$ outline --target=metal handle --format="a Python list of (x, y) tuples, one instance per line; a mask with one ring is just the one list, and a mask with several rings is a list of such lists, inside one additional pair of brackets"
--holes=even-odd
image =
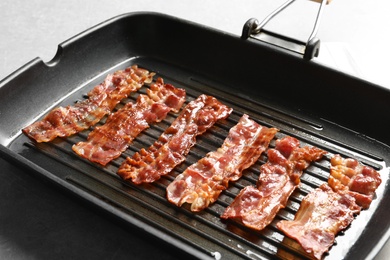
[[(330, 1), (326, 0), (320, 0), (321, 2), (313, 29), (307, 41), (304, 42), (285, 36), (266, 30), (263, 27), (274, 17), (286, 8), (296, 0), (288, 0), (265, 18), (261, 23), (257, 19), (253, 18), (249, 19), (244, 25), (241, 38), (246, 39), (250, 37), (273, 44), (286, 49), (302, 54), (304, 59), (309, 60), (313, 58), (318, 56), (319, 52), (320, 44), (320, 40), (316, 37), (323, 8), (324, 5)], [(266, 36), (262, 38), (261, 34), (265, 34)], [(267, 41), (272, 38), (274, 40)]]

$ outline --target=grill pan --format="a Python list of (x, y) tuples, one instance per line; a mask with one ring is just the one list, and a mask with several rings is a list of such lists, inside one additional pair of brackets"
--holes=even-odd
[[(298, 54), (252, 39), (243, 40), (237, 36), (163, 14), (142, 12), (120, 15), (100, 24), (59, 45), (56, 56), (46, 63), (37, 58), (24, 66), (0, 82), (0, 155), (8, 160), (28, 169), (85, 202), (107, 213), (123, 227), (136, 227), (151, 236), (156, 237), (195, 258), (233, 259), (239, 257), (245, 259), (309, 259), (296, 242), (285, 237), (275, 226), (279, 219), (292, 219), (305, 195), (328, 179), (331, 155), (338, 153), (345, 157), (353, 157), (381, 172), (382, 182), (370, 209), (361, 212), (348, 229), (337, 236), (336, 242), (325, 258), (334, 259), (370, 258), (377, 253), (389, 237), (389, 188), (390, 138), (384, 124), (390, 120), (390, 91), (382, 87), (304, 59)], [(123, 159), (152, 144), (177, 115), (170, 113), (167, 119), (142, 133), (122, 156), (104, 167), (89, 162), (75, 155), (71, 149), (73, 143), (86, 139), (90, 129), (68, 138), (58, 138), (49, 143), (37, 144), (25, 137), (20, 130), (27, 125), (39, 119), (51, 109), (60, 105), (66, 106), (84, 98), (86, 93), (105, 78), (107, 74), (134, 64), (154, 72), (166, 82), (187, 89), (187, 103), (202, 93), (212, 95), (235, 110), (229, 118), (219, 122), (197, 140), (186, 161), (167, 176), (152, 184), (138, 186), (122, 181), (115, 173)], [(263, 232), (252, 231), (232, 221), (221, 220), (219, 216), (243, 187), (255, 184), (259, 173), (259, 166), (267, 160), (265, 152), (254, 166), (245, 171), (242, 178), (222, 193), (218, 201), (200, 213), (192, 213), (187, 204), (180, 208), (170, 204), (165, 197), (165, 187), (188, 166), (221, 145), (229, 130), (244, 113), (263, 125), (281, 129), (269, 146), (274, 147), (275, 139), (288, 135), (298, 138), (302, 145), (313, 145), (328, 151), (328, 155), (322, 160), (311, 165), (302, 175), (302, 186), (294, 192), (287, 205)], [(121, 103), (135, 101), (138, 94), (145, 91), (147, 86)]]

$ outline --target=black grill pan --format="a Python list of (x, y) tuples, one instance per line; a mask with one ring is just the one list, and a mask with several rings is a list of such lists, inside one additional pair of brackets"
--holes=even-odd
[[(390, 91), (384, 88), (304, 59), (299, 55), (251, 39), (243, 40), (236, 36), (162, 14), (154, 13), (131, 13), (116, 17), (90, 29), (59, 45), (57, 55), (48, 63), (36, 58), (0, 82), (0, 156), (28, 169), (108, 214), (123, 227), (132, 226), (164, 241), (196, 258), (234, 259), (305, 259), (309, 258), (295, 242), (283, 236), (275, 226), (279, 219), (292, 219), (303, 197), (326, 180), (329, 174), (329, 160), (332, 155), (338, 153), (345, 157), (352, 157), (379, 170), (383, 181), (369, 210), (363, 211), (346, 231), (339, 234), (326, 259), (360, 259), (373, 257), (388, 239), (390, 223), (389, 214), (389, 187), (390, 139), (386, 125), (390, 118)], [(22, 128), (40, 118), (55, 106), (71, 104), (83, 98), (88, 91), (103, 80), (107, 74), (134, 64), (152, 71), (167, 82), (186, 89), (188, 102), (205, 93), (216, 97), (234, 110), (229, 118), (218, 123), (197, 140), (186, 161), (167, 176), (152, 184), (138, 186), (122, 181), (115, 173), (123, 159), (152, 144), (177, 115), (172, 114), (140, 135), (123, 155), (104, 167), (89, 162), (75, 155), (71, 149), (72, 144), (86, 138), (90, 129), (68, 138), (58, 138), (49, 143), (36, 144), (20, 133)], [(302, 186), (292, 195), (287, 206), (263, 232), (254, 232), (234, 222), (221, 220), (219, 216), (244, 186), (255, 184), (259, 173), (259, 166), (267, 160), (265, 153), (254, 166), (244, 172), (243, 177), (223, 192), (218, 201), (202, 212), (192, 214), (187, 204), (180, 209), (168, 203), (165, 197), (165, 187), (186, 167), (221, 145), (229, 130), (245, 112), (262, 125), (281, 129), (275, 139), (288, 135), (298, 138), (303, 145), (313, 145), (328, 151), (328, 155), (322, 160), (311, 165), (302, 175)], [(123, 101), (118, 107), (134, 100), (145, 88)]]

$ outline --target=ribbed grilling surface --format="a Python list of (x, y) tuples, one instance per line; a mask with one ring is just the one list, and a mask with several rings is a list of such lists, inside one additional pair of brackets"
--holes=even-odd
[[(51, 143), (35, 144), (22, 135), (17, 142), (28, 148), (26, 154), (33, 159), (43, 155), (48, 160), (42, 164), (55, 171), (70, 183), (78, 187), (143, 222), (150, 225), (198, 250), (218, 259), (229, 259), (235, 257), (251, 259), (289, 259), (293, 258), (304, 259), (309, 258), (293, 240), (284, 237), (276, 227), (276, 222), (281, 219), (293, 219), (301, 201), (306, 194), (327, 180), (329, 173), (330, 157), (337, 152), (345, 157), (354, 155), (376, 169), (381, 169), (380, 159), (355, 147), (338, 140), (328, 138), (321, 133), (322, 125), (284, 112), (267, 104), (240, 97), (233, 93), (215, 88), (211, 84), (193, 78), (190, 84), (176, 80), (174, 76), (157, 73), (157, 77), (163, 77), (166, 82), (187, 89), (187, 103), (195, 99), (201, 94), (210, 94), (234, 109), (228, 119), (219, 122), (203, 135), (197, 138), (197, 143), (191, 150), (185, 162), (177, 167), (170, 174), (151, 184), (137, 185), (122, 180), (115, 174), (123, 160), (140, 149), (149, 147), (171, 123), (177, 115), (171, 113), (165, 120), (152, 126), (138, 136), (122, 156), (103, 167), (78, 157), (71, 149), (72, 145), (87, 138), (89, 130), (65, 139), (57, 139)], [(233, 221), (224, 221), (218, 218), (242, 188), (248, 185), (255, 185), (259, 174), (259, 166), (267, 161), (266, 152), (260, 157), (257, 163), (245, 171), (242, 178), (236, 182), (232, 182), (227, 190), (223, 192), (217, 201), (202, 212), (194, 213), (189, 210), (189, 204), (179, 208), (167, 202), (165, 189), (170, 182), (187, 167), (201, 158), (208, 152), (220, 147), (228, 133), (229, 129), (235, 125), (244, 113), (262, 125), (281, 129), (269, 146), (274, 148), (275, 140), (289, 134), (300, 140), (302, 146), (313, 145), (329, 152), (320, 162), (312, 163), (302, 176), (301, 187), (294, 192), (289, 201), (287, 207), (279, 212), (276, 218), (267, 228), (260, 232), (253, 231)], [(126, 102), (133, 102), (139, 93), (145, 93), (145, 86), (138, 93), (123, 101), (118, 108)], [(330, 250), (342, 249), (348, 246), (341, 243)], [(348, 238), (348, 229), (343, 236)], [(147, 68), (152, 72), (154, 68)], [(104, 123), (104, 118), (99, 124)]]

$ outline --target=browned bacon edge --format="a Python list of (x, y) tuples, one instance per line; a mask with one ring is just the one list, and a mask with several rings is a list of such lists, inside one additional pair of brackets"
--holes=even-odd
[(227, 118), (233, 110), (219, 102), (216, 98), (202, 94), (195, 100), (191, 102), (183, 109), (181, 113), (159, 138), (148, 150), (142, 149), (131, 158), (127, 157), (118, 170), (118, 174), (125, 180), (130, 179), (137, 184), (145, 182), (153, 182), (162, 176), (168, 174), (174, 167), (183, 162), (190, 149), (196, 143), (196, 136), (201, 134), (214, 125), (216, 121)]
[(304, 169), (306, 169), (312, 161), (319, 160), (326, 152), (318, 148), (306, 146), (299, 148), (299, 140), (288, 136), (277, 140), (275, 149), (269, 149), (267, 153), (268, 155), (268, 162), (261, 166), (259, 179), (256, 187), (248, 186), (241, 190), (230, 206), (227, 207), (221, 218), (227, 219), (231, 218), (241, 222), (246, 226), (256, 230), (262, 230), (272, 221), (280, 209), (286, 206), (288, 199), (291, 194), (300, 183), (300, 177)]
[(109, 116), (105, 124), (97, 127), (90, 133), (86, 142), (80, 142), (72, 146), (73, 151), (79, 155), (91, 161), (105, 165), (112, 160), (120, 156), (120, 155), (142, 131), (148, 128), (150, 124), (163, 120), (167, 115), (169, 111), (178, 112), (182, 106), (185, 100), (186, 93), (184, 89), (179, 89), (170, 84), (164, 84), (163, 78), (158, 78), (156, 82), (152, 84), (147, 90), (147, 95), (140, 95), (135, 104), (130, 102), (114, 113)]
[(167, 187), (167, 199), (172, 203), (180, 207), (184, 202), (191, 203), (191, 211), (199, 211), (207, 207), (211, 203), (216, 201), (220, 193), (228, 187), (229, 181), (236, 181), (241, 177), (242, 171), (251, 166), (267, 148), (270, 142), (274, 137), (278, 129), (274, 128), (269, 128), (262, 126), (250, 119), (248, 115), (244, 114), (236, 125), (230, 129), (229, 133), (222, 146), (215, 151), (209, 153), (197, 162), (188, 167), (182, 174), (178, 175), (174, 181)]
[(359, 214), (361, 208), (355, 203), (355, 199), (346, 192), (341, 191), (335, 192), (325, 183), (307, 195), (302, 201), (299, 209), (293, 221), (283, 220), (277, 223), (277, 227), (287, 236), (297, 241), (307, 253), (311, 254), (318, 259), (321, 259), (324, 253), (329, 251), (329, 249), (333, 244), (337, 233), (347, 228), (354, 219), (354, 215)]
[(61, 107), (57, 107), (50, 112), (40, 121), (38, 121), (22, 129), (23, 133), (32, 139), (38, 142), (48, 142), (57, 137), (66, 137), (86, 129), (95, 124), (105, 115), (110, 113), (118, 103), (132, 92), (136, 91), (145, 83), (151, 83), (154, 74), (144, 69), (139, 68), (136, 64), (123, 70), (120, 70), (108, 75), (102, 83), (94, 87), (88, 94), (88, 99), (77, 103), (73, 106)]
[(364, 209), (368, 209), (375, 195), (375, 191), (381, 183), (380, 174), (375, 170), (371, 167), (360, 164), (357, 160), (350, 158), (343, 159), (340, 155), (336, 154), (331, 159), (331, 164), (330, 175), (327, 183), (331, 186), (334, 191), (345, 191), (347, 192), (356, 199), (356, 203)]

